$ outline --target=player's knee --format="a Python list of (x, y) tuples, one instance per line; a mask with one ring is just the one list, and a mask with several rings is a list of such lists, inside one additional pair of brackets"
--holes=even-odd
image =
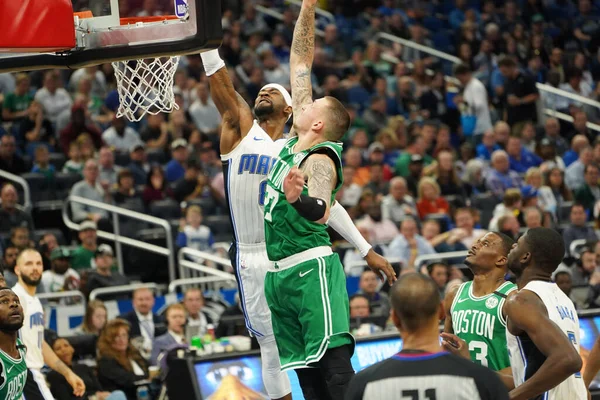
[(291, 392), (291, 385), (287, 373), (281, 371), (281, 368), (278, 351), (275, 341), (270, 341), (266, 342), (262, 342), (260, 345), (262, 364), (263, 381), (268, 393), (271, 398), (279, 398), (283, 397)]

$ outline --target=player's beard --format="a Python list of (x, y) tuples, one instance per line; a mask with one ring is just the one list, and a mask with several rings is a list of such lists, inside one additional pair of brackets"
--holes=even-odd
[(41, 275), (37, 280), (33, 279), (28, 276), (24, 275), (21, 276), (21, 277), (26, 284), (30, 286), (36, 287), (40, 284), (41, 280)]
[(5, 332), (15, 332), (22, 328), (23, 324), (23, 320), (19, 321), (21, 322), (7, 323), (1, 323), (0, 326), (0, 331)]
[(266, 102), (265, 101), (265, 105), (259, 103), (256, 107), (255, 105), (254, 111), (255, 115), (258, 120), (263, 120), (269, 117), (274, 114), (274, 108), (273, 104)]

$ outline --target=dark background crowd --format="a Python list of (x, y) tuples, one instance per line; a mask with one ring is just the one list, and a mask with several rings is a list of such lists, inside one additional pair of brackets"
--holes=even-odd
[[(329, 13), (319, 13), (312, 88), (315, 96), (335, 96), (347, 106), (353, 122), (344, 140), (344, 184), (336, 198), (347, 209), (363, 235), (404, 274), (418, 269), (432, 276), (442, 292), (469, 277), (459, 258), (445, 258), (441, 253), (466, 250), (487, 230), (497, 230), (516, 238), (530, 227), (553, 227), (563, 234), (568, 253), (554, 278), (580, 308), (600, 307), (599, 179), (600, 155), (600, 84), (600, 2), (589, 0), (454, 1), (342, 0), (320, 2)], [(218, 253), (232, 237), (224, 202), (225, 189), (218, 147), (221, 120), (210, 93), (199, 55), (183, 57), (174, 78), (174, 94), (180, 109), (169, 114), (148, 115), (136, 124), (115, 116), (119, 101), (111, 63), (72, 71), (54, 70), (0, 74), (0, 169), (24, 178), (30, 185), (31, 204), (25, 204), (23, 188), (2, 176), (0, 223), (2, 262), (8, 282), (19, 250), (33, 245), (41, 250), (46, 264), (45, 291), (77, 289), (87, 294), (94, 289), (138, 281), (167, 282), (166, 259), (125, 246), (123, 264), (118, 266), (111, 246), (98, 239), (97, 231), (115, 231), (114, 220), (108, 211), (72, 201), (67, 209), (70, 219), (82, 225), (77, 233), (62, 224), (62, 206), (69, 194), (163, 218), (171, 222), (177, 246)], [(223, 1), (224, 38), (220, 50), (236, 89), (251, 105), (262, 85), (276, 83), (289, 87), (289, 48), (299, 7), (276, 0), (256, 2)], [(361, 256), (332, 232), (332, 241), (341, 256), (348, 276), (359, 277), (359, 292), (351, 298), (352, 318), (383, 317), (382, 329), (390, 307), (375, 274), (364, 270)], [(120, 234), (165, 246), (165, 232), (138, 221), (119, 217)], [(131, 16), (170, 13), (171, 1), (129, 1), (121, 12)], [(442, 259), (417, 265), (419, 257), (438, 253)], [(418, 51), (411, 43), (425, 46), (429, 51)]]

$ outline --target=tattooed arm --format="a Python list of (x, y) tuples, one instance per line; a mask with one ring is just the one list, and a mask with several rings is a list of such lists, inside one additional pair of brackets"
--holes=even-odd
[(227, 69), (223, 67), (209, 77), (210, 90), (212, 99), (220, 113), (222, 118), (222, 128), (220, 143), (221, 154), (226, 154), (232, 151), (252, 127), (253, 119), (252, 113), (249, 106), (246, 102), (235, 90)]
[(311, 72), (314, 56), (315, 14), (316, 0), (304, 0), (301, 9), (294, 31), (290, 57), (290, 71), (293, 106), (293, 112), (296, 117), (301, 113), (302, 106), (312, 102)]
[(331, 203), (332, 192), (337, 182), (336, 171), (335, 165), (333, 161), (329, 156), (322, 154), (311, 154), (302, 165), (301, 169), (307, 178), (308, 194), (311, 197), (320, 199), (324, 201), (326, 205), (325, 213), (323, 217), (315, 222), (325, 224), (329, 218)]

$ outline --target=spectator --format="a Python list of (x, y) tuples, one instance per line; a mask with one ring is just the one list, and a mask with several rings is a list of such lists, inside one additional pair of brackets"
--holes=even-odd
[(407, 189), (406, 180), (401, 177), (394, 177), (390, 182), (390, 193), (382, 199), (381, 206), (382, 219), (386, 220), (390, 220), (397, 225), (408, 215), (415, 216), (417, 215), (416, 206), (413, 198), (407, 194)]
[(487, 188), (485, 183), (484, 174), (484, 163), (479, 159), (470, 159), (465, 166), (463, 175), (462, 180), (462, 184), (466, 191), (467, 195), (474, 195), (483, 193), (487, 192)]
[(543, 138), (539, 143), (539, 154), (543, 161), (540, 167), (543, 170), (548, 170), (554, 167), (558, 167), (560, 169), (564, 171), (565, 170), (565, 166), (564, 162), (561, 157), (556, 154), (556, 149), (555, 145), (551, 140), (547, 138)]
[(572, 193), (567, 187), (564, 181), (564, 173), (558, 168), (553, 168), (547, 172), (545, 176), (545, 183), (552, 191), (552, 193), (556, 201), (557, 207), (561, 206), (566, 202), (572, 201)]
[(568, 149), (568, 145), (566, 141), (560, 134), (560, 124), (557, 118), (549, 118), (545, 120), (544, 129), (544, 137), (550, 140), (556, 150), (556, 153), (561, 157)]
[(597, 165), (591, 164), (584, 167), (584, 184), (577, 189), (574, 194), (575, 200), (583, 205), (588, 213), (592, 213), (594, 206), (600, 199), (599, 173)]
[(515, 241), (517, 240), (519, 236), (520, 226), (519, 222), (513, 214), (508, 213), (503, 215), (498, 219), (497, 226), (497, 230), (511, 238)]
[(209, 88), (205, 82), (198, 83), (196, 88), (197, 92), (197, 99), (192, 104), (189, 109), (189, 113), (197, 129), (201, 132), (212, 137), (216, 135), (221, 122), (221, 118), (216, 106), (210, 96)]
[(144, 202), (148, 207), (152, 202), (162, 200), (173, 197), (171, 189), (167, 187), (167, 182), (165, 178), (163, 169), (158, 164), (151, 167), (142, 196)]
[[(99, 170), (98, 165), (95, 160), (90, 159), (86, 161), (83, 172), (83, 180), (77, 183), (71, 188), (70, 195), (77, 196), (98, 202), (107, 203), (111, 202), (110, 192), (107, 186), (103, 187), (98, 180)], [(102, 219), (109, 217), (105, 210), (94, 207), (88, 205), (75, 202), (71, 202), (71, 209), (74, 221), (78, 222), (89, 219), (97, 223)]]
[(376, 316), (388, 316), (390, 310), (389, 299), (386, 293), (379, 290), (379, 280), (375, 272), (366, 269), (361, 275), (359, 283), (359, 289), (358, 294), (365, 296), (369, 300), (370, 314)]
[(194, 205), (187, 207), (186, 214), (186, 218), (180, 222), (180, 231), (177, 237), (176, 242), (178, 247), (189, 247), (199, 251), (210, 252), (214, 243), (214, 238), (210, 228), (205, 225), (202, 225), (202, 218), (203, 220), (202, 210), (199, 206)]
[(247, 3), (244, 8), (244, 13), (241, 19), (241, 23), (242, 31), (243, 35), (247, 37), (253, 34), (258, 33), (267, 33), (267, 26), (261, 16), (257, 15), (257, 13), (252, 3)]
[(540, 209), (536, 207), (526, 207), (523, 212), (524, 216), (525, 225), (527, 229), (539, 228), (544, 226), (544, 215)]
[(437, 164), (433, 169), (433, 171), (436, 181), (440, 188), (440, 192), (442, 196), (456, 196), (460, 199), (464, 198), (465, 192), (460, 181), (457, 170), (454, 164), (453, 153), (448, 149), (442, 149), (437, 156)]
[(117, 176), (117, 191), (114, 193), (113, 198), (115, 205), (135, 211), (142, 212), (144, 211), (144, 206), (141, 194), (136, 189), (134, 185), (134, 177), (130, 170), (129, 171), (127, 168), (120, 170)]
[(494, 131), (490, 129), (484, 132), (482, 138), (482, 143), (476, 146), (476, 151), (477, 157), (484, 160), (488, 162), (491, 161), (491, 156), (494, 151), (502, 149), (498, 145), (495, 140), (495, 135)]
[(167, 164), (165, 168), (165, 174), (167, 181), (171, 183), (179, 180), (183, 178), (185, 174), (186, 170), (186, 164), (188, 160), (189, 155), (187, 147), (189, 145), (185, 139), (175, 139), (171, 145), (172, 159)]
[(5, 184), (0, 191), (0, 232), (7, 232), (16, 227), (26, 227), (30, 230), (33, 230), (33, 221), (30, 215), (18, 206), (18, 194), (15, 188), (12, 184)]
[(150, 357), (152, 349), (152, 345), (154, 338), (165, 333), (166, 329), (163, 318), (152, 311), (155, 303), (154, 295), (150, 289), (146, 288), (138, 288), (133, 293), (133, 311), (124, 314), (118, 317), (130, 323), (130, 335), (132, 339), (141, 338), (140, 350), (146, 360)]
[(150, 358), (150, 365), (157, 365), (159, 361), (161, 354), (167, 351), (174, 346), (184, 344), (185, 342), (185, 334), (184, 330), (186, 323), (186, 312), (184, 306), (179, 303), (175, 303), (168, 306), (164, 313), (165, 315), (167, 326), (167, 332), (164, 334), (155, 338), (152, 347), (152, 354)]
[(98, 375), (98, 379), (103, 388), (109, 391), (122, 390), (127, 397), (127, 400), (134, 400), (137, 398), (136, 391), (136, 382), (144, 380), (149, 377), (148, 366), (147, 362), (130, 342), (130, 323), (121, 319), (115, 319), (108, 323), (98, 339), (98, 360), (97, 364)]
[(132, 147), (137, 144), (144, 144), (135, 130), (127, 125), (127, 121), (122, 117), (116, 117), (116, 114), (112, 121), (111, 127), (110, 127), (102, 133), (102, 139), (106, 145), (113, 147), (117, 152), (124, 153), (128, 153), (131, 148)]
[(18, 226), (11, 229), (10, 236), (10, 244), (14, 245), (21, 251), (30, 248), (34, 248), (35, 246), (33, 242), (30, 237), (30, 232), (28, 228), (24, 226)]
[(409, 137), (408, 146), (404, 152), (397, 159), (395, 167), (395, 174), (405, 177), (409, 176), (409, 164), (411, 163), (413, 155), (420, 156), (422, 161), (426, 166), (431, 164), (433, 162), (433, 158), (425, 153), (426, 151), (426, 143), (422, 136), (417, 135)]
[(94, 260), (96, 266), (95, 270), (90, 271), (87, 278), (86, 293), (91, 293), (94, 289), (116, 286), (128, 285), (131, 281), (129, 279), (120, 273), (112, 270), (114, 265), (114, 256), (112, 248), (108, 244), (103, 244), (97, 247)]
[(366, 318), (371, 316), (370, 309), (369, 299), (365, 295), (361, 294), (356, 294), (350, 297), (349, 305), (350, 309), (350, 318)]
[(386, 219), (382, 219), (381, 206), (380, 201), (375, 200), (367, 209), (367, 214), (361, 220), (357, 221), (357, 226), (367, 229), (369, 233), (369, 236), (373, 242), (380, 243), (388, 243), (399, 234), (399, 232), (395, 224), (391, 221)]
[(417, 208), (420, 218), (423, 219), (430, 214), (449, 214), (449, 204), (441, 195), (440, 188), (436, 181), (429, 177), (425, 177), (420, 180), (418, 187), (418, 195)]
[(16, 152), (16, 142), (15, 137), (9, 134), (5, 134), (0, 139), (0, 170), (2, 170), (14, 174), (19, 175), (29, 171), (25, 162)]
[(79, 274), (71, 268), (71, 255), (69, 250), (64, 247), (58, 247), (53, 250), (50, 257), (52, 264), (52, 269), (43, 272), (41, 281), (46, 292), (57, 292), (75, 290), (79, 290), (80, 280)]
[(377, 198), (382, 198), (389, 193), (389, 183), (385, 181), (384, 176), (384, 165), (377, 163), (372, 163), (369, 167), (370, 177), (370, 181), (365, 185), (365, 189), (372, 191)]
[(585, 208), (581, 203), (576, 203), (571, 207), (570, 218), (570, 225), (563, 230), (563, 237), (567, 251), (570, 253), (570, 246), (573, 241), (582, 239), (594, 241), (598, 240), (593, 227), (586, 225), (586, 221), (587, 217), (585, 212)]
[[(431, 219), (424, 221), (422, 227), (423, 237), (429, 242), (436, 252), (441, 253), (455, 251), (464, 251), (468, 249), (462, 244), (461, 240), (466, 237), (466, 231), (457, 228), (440, 234), (441, 228), (438, 220)], [(462, 263), (462, 260), (458, 261)]]
[(509, 156), (509, 166), (510, 170), (520, 173), (525, 173), (530, 168), (539, 166), (542, 161), (539, 157), (522, 146), (521, 139), (513, 136), (509, 138), (506, 150)]
[(25, 149), (28, 155), (31, 155), (34, 150), (40, 145), (51, 146), (54, 148), (56, 144), (56, 138), (54, 132), (54, 128), (50, 122), (44, 118), (43, 111), (39, 103), (35, 102), (32, 102), (27, 111), (27, 116), (18, 125), (18, 136), (26, 141)]
[(93, 142), (95, 149), (99, 149), (102, 145), (102, 133), (94, 126), (87, 123), (85, 107), (77, 102), (71, 109), (71, 116), (69, 124), (65, 128), (60, 131), (60, 136), (59, 140), (63, 153), (70, 153), (70, 144), (74, 142), (83, 134), (88, 134)]
[(574, 267), (570, 269), (570, 272), (573, 286), (595, 285), (599, 283), (597, 280), (592, 278), (593, 275), (600, 270), (596, 256), (593, 250), (588, 247), (584, 247), (580, 252), (579, 258)]
[(183, 302), (187, 315), (187, 326), (196, 328), (199, 336), (206, 334), (208, 325), (214, 322), (209, 314), (203, 311), (205, 304), (205, 299), (202, 292), (199, 288), (190, 288), (185, 292)]
[(412, 218), (408, 217), (401, 222), (400, 229), (400, 234), (389, 244), (387, 257), (396, 257), (402, 260), (403, 266), (411, 268), (414, 266), (414, 260), (421, 255), (433, 254), (436, 252), (426, 239), (419, 235), (416, 221)]
[[(426, 37), (426, 31), (424, 27), (418, 22), (414, 22), (409, 28), (410, 36), (410, 40), (427, 47), (433, 47), (433, 43), (428, 39)], [(402, 60), (407, 63), (411, 63), (417, 60), (424, 59), (426, 65), (430, 65), (433, 61), (433, 59), (429, 57), (425, 58), (421, 52), (411, 47), (405, 46), (407, 47), (403, 47)]]
[(370, 107), (364, 112), (363, 116), (363, 120), (367, 127), (368, 134), (371, 136), (375, 135), (378, 131), (386, 127), (387, 123), (387, 114), (386, 116), (387, 103), (385, 98), (380, 96), (376, 96), (372, 97), (370, 103)]
[(428, 88), (421, 96), (419, 100), (422, 114), (425, 119), (434, 119), (445, 120), (447, 111), (445, 79), (443, 71), (435, 71), (434, 75)]
[[(571, 138), (577, 135), (581, 135), (585, 136), (588, 140), (588, 142), (593, 143), (597, 136), (597, 132), (592, 130), (587, 127), (588, 119), (587, 115), (585, 111), (575, 111), (573, 118), (573, 125), (574, 129), (569, 135)], [(588, 95), (584, 97), (589, 97)]]
[(427, 265), (427, 273), (429, 276), (435, 283), (442, 299), (445, 295), (446, 286), (449, 280), (449, 268), (447, 264), (440, 262), (433, 262)]
[(12, 287), (18, 282), (18, 278), (15, 272), (16, 261), (20, 251), (15, 245), (9, 244), (4, 248), (4, 252), (2, 258), (2, 273), (7, 287)]
[(554, 280), (557, 286), (569, 297), (571, 293), (573, 285), (571, 276), (571, 272), (567, 270), (558, 270), (554, 275)]
[(580, 152), (585, 148), (589, 147), (590, 145), (589, 141), (586, 136), (582, 135), (575, 135), (571, 140), (571, 149), (567, 151), (563, 156), (563, 160), (566, 167), (568, 167), (577, 160), (580, 156)]
[(538, 206), (545, 212), (547, 212), (556, 217), (557, 213), (557, 201), (550, 187), (543, 184), (543, 179), (541, 169), (534, 167), (528, 169), (525, 176), (525, 183), (533, 188), (537, 191)]
[(502, 121), (498, 121), (494, 126), (494, 135), (496, 143), (500, 146), (501, 149), (506, 149), (510, 135), (510, 126), (506, 122)]
[(74, 270), (79, 270), (92, 268), (92, 260), (98, 247), (97, 242), (97, 226), (95, 222), (87, 220), (82, 222), (79, 228), (78, 237), (81, 243), (71, 254), (71, 265)]
[(54, 181), (55, 171), (55, 166), (49, 163), (49, 152), (47, 146), (41, 145), (43, 146), (38, 146), (35, 150), (35, 163), (33, 168), (31, 172), (36, 173), (43, 174), (48, 181)]
[(585, 184), (585, 170), (588, 165), (592, 164), (593, 160), (593, 151), (590, 146), (586, 146), (579, 152), (579, 156), (578, 160), (574, 162), (566, 168), (565, 175), (565, 182), (567, 186), (570, 190), (575, 191)]
[(460, 241), (467, 249), (471, 247), (476, 241), (486, 233), (486, 231), (482, 229), (475, 229), (474, 226), (475, 225), (474, 210), (469, 208), (458, 208), (454, 214), (454, 216), (456, 223), (457, 229), (460, 229), (464, 232)]
[(146, 162), (146, 153), (143, 145), (139, 144), (135, 144), (130, 150), (130, 163), (127, 167), (130, 172), (131, 172), (134, 179), (134, 184), (137, 186), (145, 185), (148, 180), (148, 174), (149, 166)]
[(58, 338), (52, 344), (52, 348), (60, 360), (73, 370), (73, 372), (85, 382), (86, 392), (82, 397), (77, 397), (73, 395), (73, 391), (70, 385), (63, 376), (55, 371), (50, 371), (47, 376), (47, 379), (51, 389), (52, 394), (56, 400), (73, 400), (78, 399), (87, 400), (91, 399), (100, 400), (127, 400), (125, 394), (121, 391), (108, 392), (103, 390), (93, 369), (87, 365), (82, 363), (73, 363), (74, 349), (66, 338)]
[(356, 168), (348, 165), (344, 165), (343, 170), (343, 183), (341, 187), (336, 194), (336, 200), (340, 202), (344, 207), (353, 207), (357, 205), (361, 196), (363, 189), (360, 185), (354, 182), (354, 179)]
[[(145, 147), (149, 149), (166, 150), (171, 137), (171, 132), (169, 132), (167, 123), (165, 122), (164, 115), (160, 112), (156, 114), (148, 114), (147, 119), (147, 125), (140, 132), (141, 140), (145, 143)], [(140, 142), (135, 142), (128, 150), (128, 151), (136, 146), (142, 146), (144, 149), (144, 144)]]
[(520, 211), (523, 206), (523, 201), (522, 193), (520, 189), (509, 189), (504, 193), (502, 203), (496, 205), (493, 212), (493, 217), (488, 226), (489, 230), (494, 231), (498, 229), (498, 219), (508, 213), (516, 216), (520, 215)]
[(38, 244), (38, 248), (43, 259), (44, 266), (44, 270), (49, 270), (51, 267), (51, 262), (50, 258), (53, 250), (59, 247), (58, 241), (56, 237), (53, 233), (45, 233), (40, 239)]
[(486, 186), (498, 199), (502, 198), (507, 189), (514, 188), (520, 188), (521, 184), (521, 179), (515, 171), (509, 170), (509, 156), (504, 150), (496, 150), (492, 155), (491, 163), (492, 169), (490, 169), (486, 178)]
[[(185, 172), (183, 178), (179, 179), (176, 183), (173, 190), (173, 196), (178, 202), (194, 200), (202, 196), (205, 191), (209, 189), (209, 184), (207, 176), (203, 174), (198, 165), (193, 162), (187, 162)], [(167, 175), (168, 177), (168, 170)]]
[(505, 120), (514, 130), (519, 131), (521, 125), (525, 122), (537, 120), (537, 112), (535, 104), (539, 96), (534, 79), (520, 72), (516, 62), (512, 57), (504, 57), (497, 62), (502, 75), (507, 79), (505, 87), (506, 104), (505, 102), (506, 116)]
[(475, 127), (473, 131), (473, 135), (481, 135), (485, 132), (492, 129), (492, 125), (488, 103), (488, 98), (487, 91), (482, 82), (473, 76), (470, 67), (464, 64), (460, 64), (455, 67), (454, 74), (463, 87), (463, 93), (454, 98), (454, 102), (459, 105), (464, 104), (464, 109), (463, 113), (474, 116), (476, 119)]
[(55, 125), (61, 115), (71, 108), (72, 104), (72, 100), (68, 92), (64, 88), (60, 87), (60, 74), (55, 70), (50, 70), (45, 73), (44, 78), (44, 86), (35, 93), (35, 100), (40, 103), (47, 118)]
[(5, 121), (16, 121), (14, 122), (24, 121), (27, 117), (29, 113), (29, 108), (33, 100), (33, 98), (29, 92), (30, 86), (30, 81), (29, 76), (25, 73), (20, 73), (15, 76), (16, 87), (14, 92), (8, 93), (5, 96), (2, 106), (2, 119)]
[(63, 167), (62, 173), (82, 174), (84, 165), (83, 160), (81, 149), (79, 142), (75, 141), (69, 144), (69, 148), (68, 153), (69, 158)]
[(114, 156), (113, 149), (107, 146), (103, 146), (100, 150), (98, 159), (99, 169), (99, 177), (100, 185), (104, 188), (111, 188), (115, 186), (117, 182), (117, 176), (120, 171), (120, 167), (115, 166), (114, 161)]
[(82, 324), (76, 328), (75, 333), (79, 335), (91, 334), (92, 335), (99, 336), (106, 325), (107, 321), (107, 309), (103, 302), (99, 300), (90, 300), (87, 304), (85, 313)]

